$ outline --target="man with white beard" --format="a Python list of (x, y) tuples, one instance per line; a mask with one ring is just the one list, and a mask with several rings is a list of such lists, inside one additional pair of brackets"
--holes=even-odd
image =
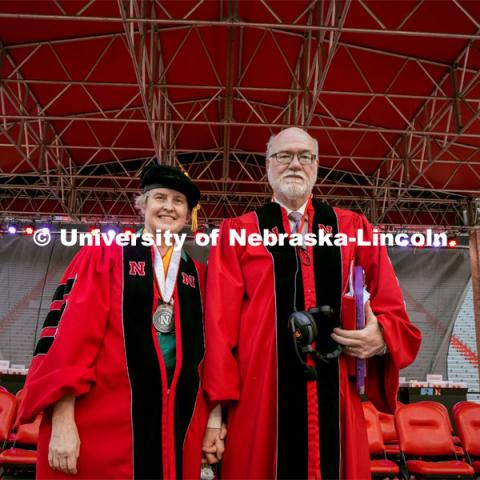
[[(268, 141), (266, 164), (268, 179), (273, 191), (272, 201), (255, 211), (222, 223), (218, 245), (211, 249), (208, 266), (206, 317), (206, 345), (204, 386), (211, 408), (221, 403), (226, 414), (228, 431), (222, 468), (222, 478), (370, 479), (368, 444), (360, 399), (356, 387), (356, 359), (367, 359), (366, 395), (380, 409), (390, 413), (395, 410), (399, 371), (414, 360), (420, 344), (420, 332), (409, 322), (399, 286), (384, 247), (348, 245), (294, 247), (290, 245), (229, 245), (230, 231), (245, 231), (247, 235), (268, 230), (276, 235), (325, 231), (332, 234), (343, 233), (352, 238), (361, 228), (366, 239), (372, 238), (372, 228), (363, 215), (329, 206), (312, 196), (318, 169), (318, 142), (304, 130), (294, 127), (280, 131)], [(349, 284), (353, 265), (360, 265), (365, 270), (365, 283), (371, 297), (365, 308), (366, 325), (363, 330), (355, 330), (355, 301)]]
[[(267, 145), (267, 158), (266, 162), (268, 179), (274, 193), (274, 200), (287, 208), (291, 211), (296, 210), (302, 213), (311, 194), (317, 178), (318, 162), (318, 142), (300, 128), (292, 127), (281, 132), (277, 135), (271, 137)], [(292, 152), (297, 154), (292, 156)]]

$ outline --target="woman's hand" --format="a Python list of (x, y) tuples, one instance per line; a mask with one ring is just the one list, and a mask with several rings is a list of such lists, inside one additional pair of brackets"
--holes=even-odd
[(48, 455), (49, 464), (51, 468), (68, 474), (77, 474), (77, 462), (80, 451), (80, 439), (74, 417), (75, 397), (70, 395), (64, 397), (54, 405), (52, 417), (52, 429), (49, 446)]
[(225, 424), (222, 424), (221, 428), (207, 428), (205, 434), (202, 447), (203, 454), (202, 463), (214, 464), (218, 463), (222, 459), (225, 447), (224, 446), (224, 440), (227, 434), (227, 429)]

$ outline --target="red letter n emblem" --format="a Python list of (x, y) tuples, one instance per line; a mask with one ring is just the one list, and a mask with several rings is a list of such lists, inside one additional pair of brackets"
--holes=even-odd
[(189, 275), (183, 272), (181, 272), (182, 274), (182, 280), (183, 284), (187, 285), (193, 288), (195, 288), (195, 277), (191, 275)]
[(129, 275), (134, 276), (138, 275), (141, 276), (145, 276), (145, 262), (143, 261), (139, 262), (131, 261), (129, 263)]
[(328, 234), (332, 233), (333, 228), (331, 227), (333, 226), (320, 224), (318, 226), (319, 230), (323, 230), (324, 232)]

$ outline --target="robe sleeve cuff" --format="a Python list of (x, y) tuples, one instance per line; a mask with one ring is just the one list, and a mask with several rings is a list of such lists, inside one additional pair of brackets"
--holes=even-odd
[(66, 395), (72, 395), (77, 397), (88, 393), (95, 382), (95, 375), (94, 368), (90, 368), (73, 366), (55, 370), (42, 377), (29, 383), (26, 388), (28, 392), (21, 401), (18, 417), (18, 423), (20, 424), (32, 422), (37, 414), (45, 410), (50, 407)]

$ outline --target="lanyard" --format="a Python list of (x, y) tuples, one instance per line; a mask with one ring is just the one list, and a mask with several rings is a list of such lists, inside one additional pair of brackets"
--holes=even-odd
[(180, 263), (181, 253), (181, 248), (174, 248), (170, 261), (166, 276), (165, 273), (162, 258), (156, 246), (154, 246), (155, 257), (154, 268), (160, 295), (162, 299), (165, 303), (170, 303), (172, 298)]

